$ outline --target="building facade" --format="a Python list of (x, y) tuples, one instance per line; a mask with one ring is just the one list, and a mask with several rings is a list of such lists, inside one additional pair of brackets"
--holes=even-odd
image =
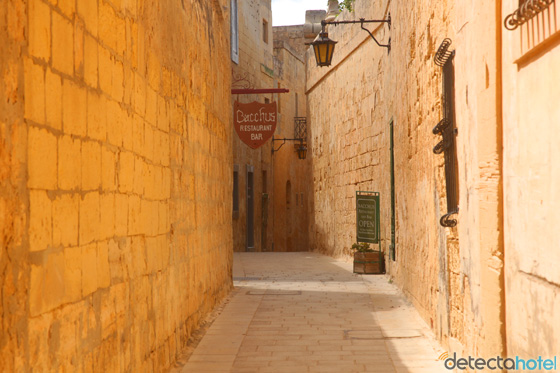
[(158, 2), (13, 0), (0, 6), (0, 125), (0, 359), (3, 371), (161, 371), (172, 365), (199, 322), (232, 288), (231, 272), (232, 256), (231, 203), (232, 189), (230, 29), (228, 4), (223, 0), (208, 2), (170, 2), (161, 7)]
[(531, 1), (465, 2), (420, 0), (413, 2), (355, 0), (353, 13), (343, 12), (336, 20), (391, 19), (392, 24), (369, 24), (369, 28), (382, 45), (391, 42), (391, 49), (379, 47), (359, 25), (329, 26), (329, 37), (337, 42), (331, 67), (316, 68), (313, 53), (307, 52), (308, 73), (307, 84), (314, 185), (314, 224), (310, 237), (314, 249), (336, 256), (350, 255), (350, 247), (355, 241), (355, 191), (381, 192), (381, 245), (390, 276), (397, 282), (445, 346), (458, 354), (484, 357), (521, 355), (527, 358), (554, 355), (560, 348), (559, 334), (560, 318), (551, 311), (558, 308), (560, 282), (552, 268), (559, 265), (555, 230), (544, 221), (556, 221), (556, 166), (560, 153), (554, 148), (554, 128), (560, 117), (554, 97), (559, 82), (558, 13), (554, 1), (539, 11), (514, 16), (523, 24), (511, 32), (503, 26), (509, 14), (526, 9)]
[[(273, 247), (272, 202), (272, 146), (270, 140), (256, 150), (243, 143), (234, 130), (232, 138), (234, 163), (233, 176), (233, 225), (234, 251), (271, 251)], [(232, 88), (261, 89), (274, 87), (273, 41), (272, 34), (272, 13), (270, 0), (230, 0), (234, 16), (232, 20), (231, 49)], [(232, 96), (230, 100), (245, 103), (253, 102), (268, 103), (277, 101), (276, 95), (241, 94)]]
[(304, 40), (303, 25), (297, 26), (274, 27), (274, 42), (275, 76), (277, 86), (289, 89), (289, 94), (283, 94), (278, 97), (280, 120), (279, 126), (275, 134), (276, 139), (292, 139), (285, 142), (281, 140), (275, 141), (273, 145), (277, 150), (273, 153), (274, 171), (274, 197), (273, 201), (274, 251), (309, 251), (309, 239), (308, 239), (312, 198), (311, 167), (310, 157), (306, 154), (304, 159), (299, 158), (298, 149), (304, 146), (307, 150), (307, 102), (305, 94), (306, 65), (303, 51), (305, 47)]
[(550, 222), (559, 221), (558, 203), (560, 190), (556, 185), (560, 176), (560, 152), (557, 147), (560, 121), (560, 107), (557, 103), (560, 78), (560, 5), (555, 1), (533, 16), (526, 11), (527, 5), (534, 5), (532, 1), (503, 0), (501, 4), (501, 19), (505, 21), (522, 16), (517, 24), (505, 23), (514, 30), (502, 29), (501, 45), (502, 57), (501, 125), (503, 171), (501, 177), (503, 184), (503, 235), (505, 250), (504, 274), (505, 282), (507, 347), (509, 355), (552, 356), (560, 352), (560, 317), (556, 311), (560, 306), (560, 275), (556, 269), (560, 264), (559, 233)]

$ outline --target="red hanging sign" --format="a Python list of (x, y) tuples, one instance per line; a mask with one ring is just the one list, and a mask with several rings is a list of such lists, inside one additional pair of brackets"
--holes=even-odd
[(277, 123), (277, 106), (276, 102), (266, 104), (255, 102), (244, 104), (236, 101), (234, 104), (234, 127), (240, 139), (246, 144), (253, 149), (257, 149), (270, 139), (273, 135), (275, 131)]

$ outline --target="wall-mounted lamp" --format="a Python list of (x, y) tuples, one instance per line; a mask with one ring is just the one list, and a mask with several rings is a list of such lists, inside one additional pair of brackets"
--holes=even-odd
[(336, 42), (328, 38), (328, 34), (325, 29), (325, 25), (354, 24), (361, 24), (361, 28), (369, 34), (378, 46), (387, 48), (390, 53), (390, 37), (387, 44), (380, 44), (371, 32), (364, 27), (364, 23), (387, 23), (390, 30), (391, 25), (391, 18), (389, 13), (387, 20), (366, 20), (362, 18), (358, 21), (322, 21), (322, 30), (317, 37), (311, 44), (314, 49), (317, 65), (322, 67), (331, 65), (332, 58)]
[[(302, 160), (306, 159), (307, 152), (307, 148), (303, 143), (304, 139), (302, 138), (292, 138), (294, 139), (286, 138), (278, 138), (280, 139), (273, 138), (272, 140), (273, 144), (272, 149), (272, 153), (277, 152), (286, 142), (287, 141), (299, 141), (300, 143), (299, 147), (296, 149), (298, 156), (299, 159)], [(274, 141), (283, 141), (277, 149), (274, 149)]]

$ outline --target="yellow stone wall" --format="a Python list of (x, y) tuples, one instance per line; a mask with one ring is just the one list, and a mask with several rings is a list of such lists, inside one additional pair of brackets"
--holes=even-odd
[(0, 265), (1, 281), (0, 312), (2, 319), (0, 338), (0, 360), (5, 371), (104, 371), (160, 371), (171, 364), (203, 316), (231, 289), (232, 238), (230, 201), (232, 165), (230, 111), (229, 14), (227, 0), (204, 2), (72, 0), (12, 0), (0, 7), (0, 36), (0, 175)]
[[(494, 5), (477, 5), (473, 2), (437, 1), (424, 0), (371, 2), (356, 0), (354, 13), (343, 12), (337, 20), (386, 18), (390, 12), (393, 26), (368, 25), (382, 45), (391, 37), (391, 52), (379, 47), (359, 25), (342, 25), (329, 28), (329, 37), (337, 42), (332, 67), (317, 68), (312, 53), (307, 53), (308, 70), (307, 85), (313, 161), (314, 195), (314, 228), (311, 236), (313, 248), (334, 256), (350, 256), (349, 248), (355, 241), (355, 191), (375, 191), (381, 193), (381, 248), (384, 252), (389, 275), (402, 289), (443, 344), (460, 355), (495, 356), (505, 351), (504, 328), (502, 205), (500, 174), (501, 167), (500, 148), (501, 138), (499, 101), (501, 96), (499, 52), (500, 48), (500, 10)], [(433, 135), (432, 129), (442, 117), (442, 69), (433, 63), (434, 54), (445, 37), (454, 40), (451, 49), (455, 51), (455, 124), (458, 130), (457, 149), (460, 194), (458, 224), (456, 228), (443, 228), (438, 222), (447, 211), (443, 155), (435, 155), (432, 150), (442, 137)], [(391, 242), (390, 129), (391, 120), (394, 126), (396, 222), (396, 262), (388, 256)]]
[[(503, 81), (504, 187), (504, 210), (506, 309), (508, 354), (533, 358), (558, 355), (560, 347), (560, 274), (559, 231), (556, 224), (560, 219), (559, 199), (560, 161), (559, 139), (560, 109), (558, 99), (560, 92), (560, 3), (554, 2), (545, 10), (515, 30), (503, 32)], [(502, 5), (502, 20), (519, 7), (518, 1), (503, 0)]]
[[(296, 151), (300, 146), (300, 141), (287, 141), (274, 155), (274, 251), (307, 251), (309, 247), (309, 233), (310, 215), (312, 207), (313, 193), (311, 178), (311, 160), (309, 156), (304, 160), (300, 160)], [(296, 138), (294, 116), (307, 118), (307, 112), (305, 90), (305, 75), (306, 67), (304, 57), (291, 46), (305, 47), (302, 26), (292, 26), (296, 31), (293, 40), (286, 31), (290, 26), (280, 28), (281, 33), (274, 26), (275, 48), (275, 74), (280, 87), (290, 89), (289, 93), (279, 95), (279, 115), (280, 122), (275, 134), (275, 138)], [(278, 149), (282, 141), (277, 141), (274, 148)], [(307, 147), (307, 137), (303, 144)]]
[(457, 230), (459, 238), (458, 250), (449, 250), (449, 291), (453, 296), (450, 301), (450, 350), (463, 355), (490, 357), (506, 354), (505, 331), (503, 208), (503, 178), (501, 98), (502, 97), (501, 39), (503, 20), (500, 15), (499, 4), (493, 1), (480, 4), (485, 9), (483, 13), (474, 1), (464, 2), (455, 2), (455, 34), (452, 47), (457, 52), (454, 60), (455, 72), (455, 85), (454, 89), (456, 114), (459, 185), (459, 212)]

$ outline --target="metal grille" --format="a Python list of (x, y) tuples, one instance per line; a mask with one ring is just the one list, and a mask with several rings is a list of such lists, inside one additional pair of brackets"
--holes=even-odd
[(307, 118), (305, 117), (294, 117), (294, 130), (295, 128), (294, 138), (298, 139), (302, 138), (304, 142), (307, 142)]
[(521, 25), (527, 22), (546, 9), (556, 0), (519, 0), (519, 8), (505, 18), (504, 23), (505, 28), (509, 30), (514, 30)]
[(453, 227), (457, 225), (457, 219), (451, 219), (451, 215), (458, 213), (458, 178), (457, 171), (456, 138), (457, 132), (454, 120), (454, 72), (453, 59), (456, 51), (448, 51), (451, 44), (451, 39), (444, 39), (435, 56), (434, 60), (437, 65), (442, 67), (443, 83), (442, 104), (443, 102), (443, 119), (434, 127), (433, 132), (436, 135), (441, 134), (442, 139), (433, 149), (434, 153), (439, 154), (443, 153), (445, 162), (445, 171), (447, 202), (447, 213), (440, 220), (440, 224), (445, 227)]

